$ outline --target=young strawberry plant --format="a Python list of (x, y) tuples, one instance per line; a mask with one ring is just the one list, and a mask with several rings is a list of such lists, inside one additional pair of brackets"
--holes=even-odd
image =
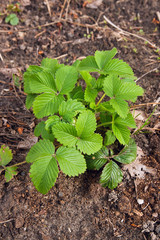
[(1, 174), (4, 170), (5, 172), (5, 178), (6, 182), (8, 182), (12, 179), (14, 175), (17, 175), (17, 165), (16, 167), (17, 163), (16, 165), (8, 166), (7, 166), (11, 161), (13, 156), (12, 152), (9, 148), (8, 146), (2, 145), (0, 149), (0, 172)]
[[(100, 183), (105, 187), (114, 188), (122, 181), (122, 177), (121, 164), (128, 164), (135, 160), (136, 156), (136, 143), (131, 137), (131, 129), (136, 127), (135, 121), (130, 111), (128, 101), (135, 102), (138, 96), (143, 96), (143, 89), (135, 83), (135, 79), (134, 74), (130, 66), (125, 62), (114, 57), (118, 51), (114, 48), (109, 51), (96, 51), (94, 56), (89, 56), (81, 61), (77, 60), (72, 66), (66, 66), (63, 64), (59, 64), (57, 60), (47, 58), (43, 59), (40, 66), (30, 66), (24, 74), (24, 89), (27, 94), (26, 105), (28, 109), (32, 107), (35, 117), (42, 120), (36, 127), (34, 132), (40, 139), (30, 150), (26, 158), (26, 162), (31, 163), (30, 176), (34, 185), (38, 191), (45, 194), (50, 190), (56, 181), (60, 169), (65, 174), (69, 176), (77, 176), (83, 173), (88, 169), (94, 169), (98, 170), (103, 168), (100, 179)], [(118, 153), (119, 148), (123, 150)]]

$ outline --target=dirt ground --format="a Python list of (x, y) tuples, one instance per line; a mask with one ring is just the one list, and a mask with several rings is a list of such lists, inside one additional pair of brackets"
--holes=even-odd
[[(61, 63), (69, 64), (82, 57), (94, 54), (95, 50), (108, 50), (116, 47), (118, 51), (117, 57), (129, 63), (138, 78), (138, 84), (146, 90), (144, 96), (139, 98), (136, 104), (141, 106), (135, 110), (141, 111), (147, 118), (156, 106), (152, 103), (160, 103), (160, 51), (157, 50), (160, 45), (160, 20), (157, 15), (160, 10), (159, 0), (113, 0), (93, 1), (91, 6), (86, 1), (76, 0), (67, 1), (49, 0), (36, 0), (6, 1), (0, 0), (0, 129), (0, 145), (5, 144), (11, 148), (14, 154), (13, 163), (23, 162), (31, 144), (35, 141), (33, 134), (36, 121), (32, 113), (25, 108), (25, 95), (23, 91), (23, 83), (22, 74), (29, 65), (39, 64), (44, 57), (58, 58)], [(81, 240), (118, 240), (160, 240), (160, 187), (159, 182), (160, 160), (159, 107), (157, 107), (147, 128), (135, 137), (137, 143), (139, 147), (139, 159), (131, 169), (124, 169), (124, 178), (122, 183), (113, 191), (101, 187), (99, 183), (100, 172), (88, 171), (83, 175), (75, 178), (70, 178), (61, 173), (54, 187), (44, 196), (36, 191), (29, 177), (29, 168), (28, 164), (21, 165), (17, 176), (8, 183), (5, 183), (4, 174), (0, 174), (0, 240)], [(18, 15), (20, 22), (16, 27), (4, 22), (7, 11), (7, 4), (19, 2), (21, 11)], [(116, 26), (132, 34), (127, 35), (104, 20), (104, 15)], [(19, 78), (19, 86), (15, 85), (11, 74), (16, 74)], [(19, 128), (23, 128), (23, 132), (19, 132)], [(140, 120), (138, 124), (142, 124)]]

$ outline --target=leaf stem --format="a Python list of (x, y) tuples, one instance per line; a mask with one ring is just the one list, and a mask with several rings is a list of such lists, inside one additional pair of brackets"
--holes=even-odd
[(107, 125), (108, 124), (112, 124), (112, 122), (107, 122), (97, 125), (97, 128), (103, 126)]
[(105, 92), (102, 97), (100, 99), (96, 105), (97, 106), (98, 106), (106, 95)]
[(24, 161), (10, 166), (7, 167), (15, 167), (26, 163), (28, 162)]

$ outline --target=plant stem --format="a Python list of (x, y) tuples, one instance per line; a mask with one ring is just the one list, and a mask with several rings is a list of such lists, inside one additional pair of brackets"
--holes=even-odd
[(103, 126), (107, 125), (108, 124), (112, 124), (112, 122), (107, 122), (97, 125), (97, 128)]
[(98, 106), (106, 95), (105, 92), (102, 97), (100, 99), (96, 105), (97, 106)]
[(24, 161), (10, 166), (8, 167), (13, 167), (21, 165), (26, 163), (28, 162)]

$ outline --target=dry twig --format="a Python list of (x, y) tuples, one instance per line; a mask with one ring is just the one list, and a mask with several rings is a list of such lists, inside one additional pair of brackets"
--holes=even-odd
[(140, 80), (142, 78), (150, 73), (155, 71), (159, 69), (157, 68), (155, 68), (151, 70), (144, 74), (135, 81), (136, 82)]
[(122, 35), (128, 35), (126, 36), (130, 35), (140, 39), (148, 43), (154, 48), (159, 49), (157, 46), (145, 38), (133, 33), (128, 32), (122, 29), (109, 20), (105, 15), (104, 18), (110, 25), (111, 25), (115, 28), (120, 31), (120, 33), (124, 34)]

